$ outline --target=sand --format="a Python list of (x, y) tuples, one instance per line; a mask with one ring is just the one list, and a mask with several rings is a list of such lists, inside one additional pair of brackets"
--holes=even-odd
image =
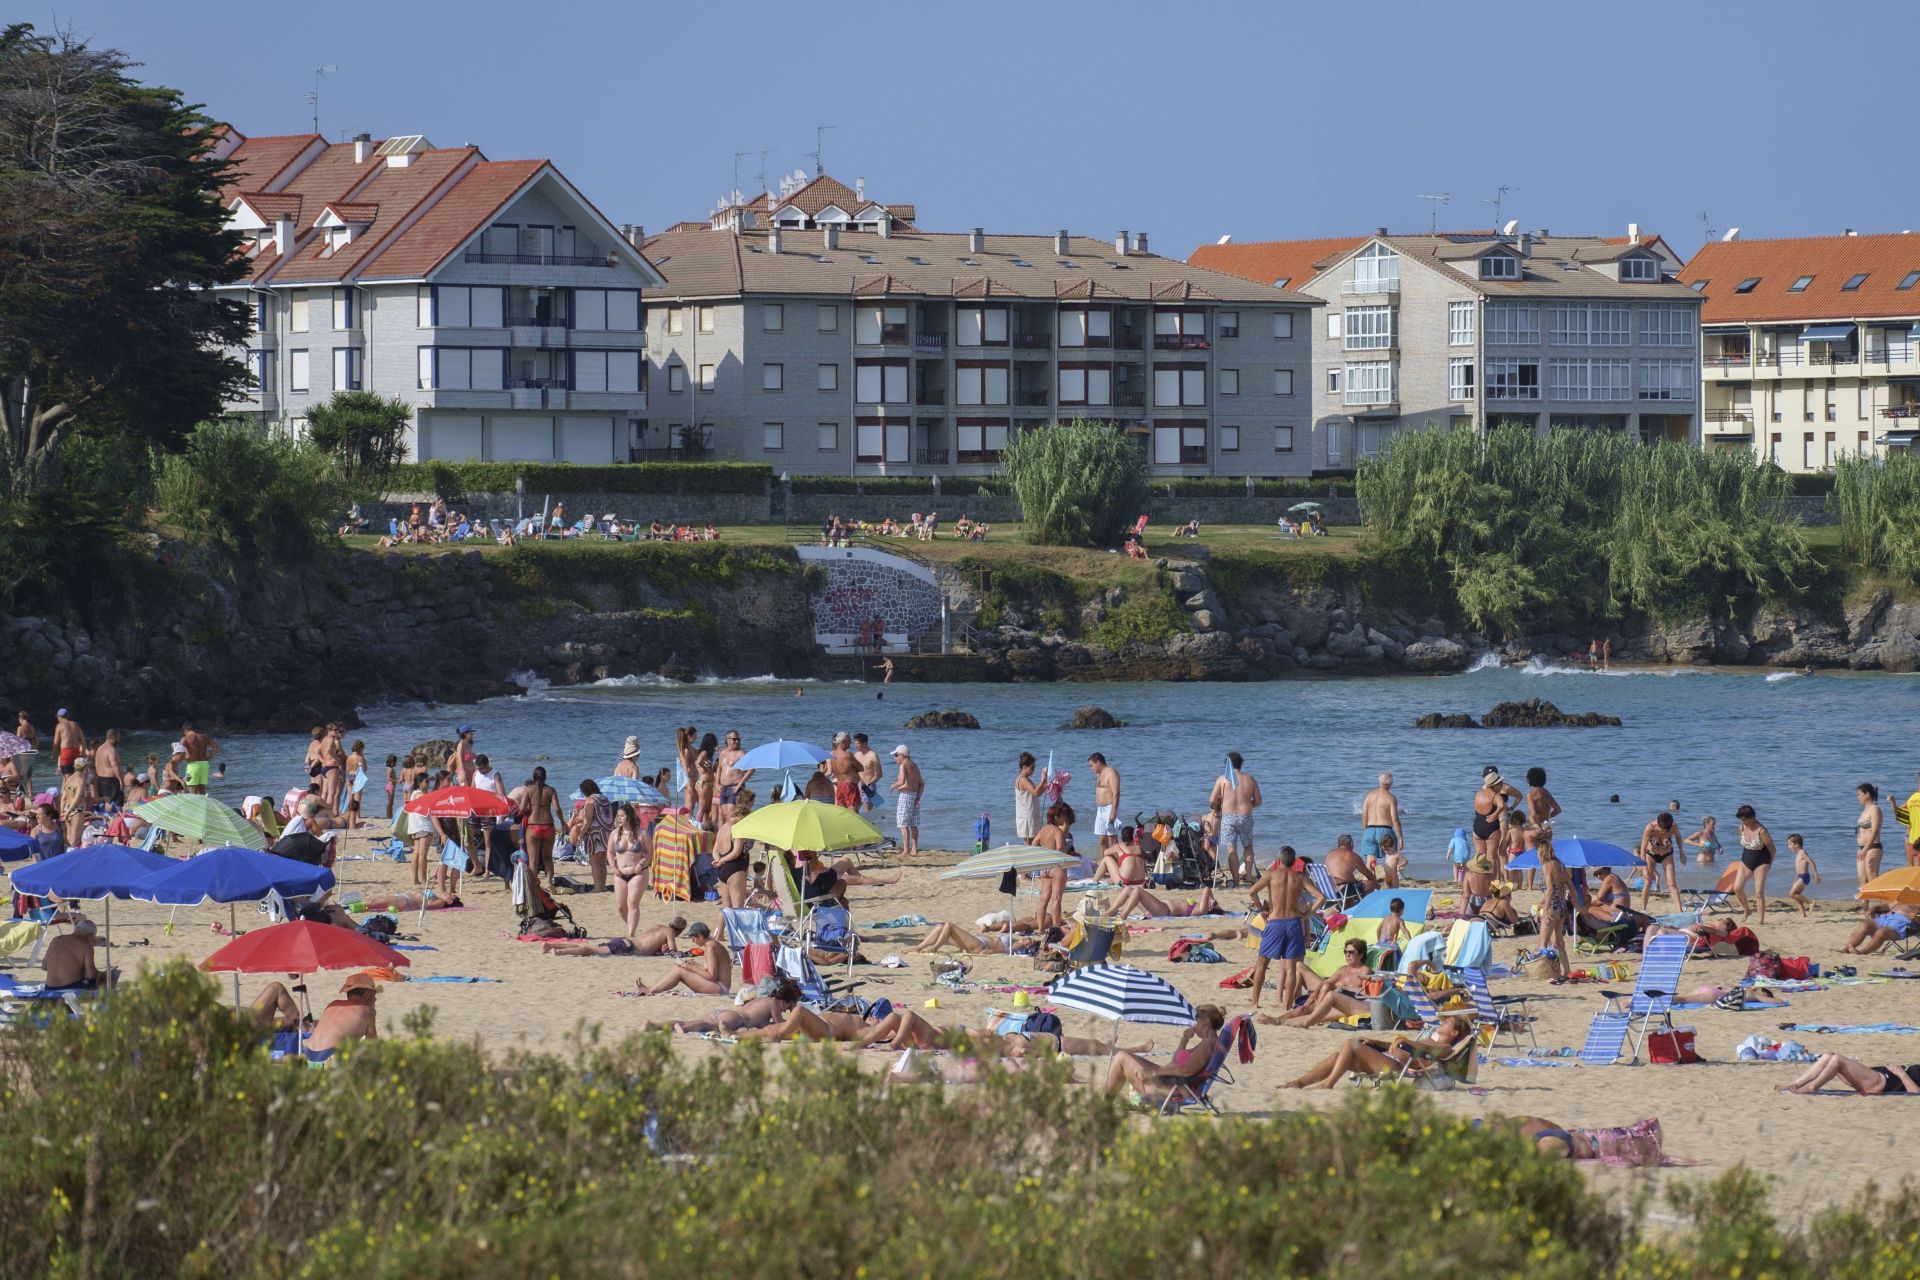
[[(1805, 1067), (1733, 1060), (1739, 1041), (1787, 1022), (1920, 1024), (1920, 980), (1787, 993), (1787, 1009), (1741, 1012), (1704, 1009), (1675, 1014), (1677, 1024), (1694, 1027), (1705, 1065), (1523, 1068), (1485, 1061), (1475, 1089), (1432, 1095), (1448, 1113), (1539, 1115), (1565, 1125), (1606, 1126), (1658, 1116), (1670, 1154), (1702, 1162), (1650, 1175), (1660, 1180), (1710, 1177), (1741, 1161), (1773, 1175), (1775, 1210), (1794, 1220), (1849, 1197), (1870, 1181), (1894, 1182), (1906, 1167), (1896, 1137), (1920, 1132), (1920, 1099), (1790, 1096), (1775, 1092)], [(432, 1005), (437, 1035), (476, 1039), (490, 1048), (564, 1049), (583, 1028), (616, 1039), (648, 1020), (695, 1017), (721, 1002), (693, 996), (634, 997), (635, 984), (657, 979), (673, 962), (664, 958), (572, 958), (542, 955), (539, 945), (513, 940), (515, 918), (506, 891), (496, 880), (465, 895), (466, 909), (406, 915), (401, 928), (436, 949), (409, 953), (414, 976), (467, 975), (500, 980), (472, 985), (408, 982), (383, 985), (378, 1007), (382, 1029), (396, 1035), (408, 1011)], [(1029, 959), (989, 955), (975, 960), (975, 991), (960, 994), (932, 985), (932, 956), (915, 956), (901, 969), (861, 966), (859, 993), (921, 1008), (932, 997), (940, 1007), (922, 1011), (937, 1022), (984, 1026), (988, 1006), (1008, 1008), (1012, 994), (990, 988), (1040, 983)], [(1346, 1091), (1278, 1091), (1275, 1086), (1337, 1048), (1344, 1030), (1261, 1027), (1257, 1057), (1213, 1094), (1223, 1111), (1256, 1115), (1338, 1102)], [(963, 924), (1007, 904), (992, 881), (939, 881), (936, 873), (959, 855), (924, 855), (897, 886), (854, 888), (850, 902), (858, 925), (911, 914)], [(179, 908), (171, 936), (163, 931), (173, 909), (117, 902), (112, 916), (115, 941), (115, 961), (123, 970), (176, 954), (198, 962), (225, 941), (227, 907)], [(1221, 1003), (1230, 1014), (1246, 1007), (1251, 993), (1219, 989), (1219, 981), (1254, 959), (1246, 941), (1218, 943), (1228, 965), (1171, 964), (1165, 954), (1186, 925), (1140, 923), (1125, 942), (1125, 960), (1166, 977), (1196, 1004)], [(1759, 934), (1764, 947), (1832, 967), (1850, 959), (1864, 975), (1896, 967), (1890, 957), (1850, 958), (1838, 954), (1858, 914), (1845, 903), (1816, 903), (1809, 919), (1777, 897)], [(1512, 977), (1495, 983), (1495, 992), (1530, 996), (1541, 1047), (1580, 1046), (1604, 984), (1564, 985)], [(1798, 1035), (1815, 1053), (1837, 1050), (1871, 1064), (1920, 1062), (1920, 1034)], [(337, 865), (342, 890), (371, 898), (409, 886), (405, 864), (348, 858)], [(562, 897), (592, 938), (603, 939), (620, 931), (611, 894)], [(1745, 960), (1693, 959), (1681, 988), (1735, 984), (1746, 972)], [(917, 943), (924, 929), (863, 931), (861, 948), (874, 960)], [(681, 914), (719, 926), (715, 904), (647, 902), (647, 924)], [(1122, 1036), (1169, 1050), (1179, 1033), (1167, 1027), (1127, 1027)], [(1111, 1023), (1063, 1009), (1068, 1033), (1109, 1037)], [(341, 841), (343, 854), (362, 854), (383, 821)], [(341, 975), (320, 974), (311, 983), (315, 1003), (331, 997)], [(1642, 1174), (1596, 1173), (1604, 1185), (1621, 1192)], [(1529, 939), (1496, 941), (1495, 961), (1508, 962)], [(680, 1043), (690, 1057), (721, 1050), (710, 1042), (689, 1038)], [(251, 1000), (268, 979), (242, 977), (242, 997)], [(265, 917), (243, 907), (240, 929), (260, 927)], [(865, 1053), (876, 1071), (892, 1063), (894, 1054)], [(1244, 891), (1223, 894), (1228, 909), (1244, 910)], [(1084, 1079), (1105, 1066), (1094, 1060), (1079, 1066)]]

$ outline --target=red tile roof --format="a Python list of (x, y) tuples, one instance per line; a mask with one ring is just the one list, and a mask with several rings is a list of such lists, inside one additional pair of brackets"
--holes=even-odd
[(343, 202), (335, 201), (328, 204), (325, 210), (331, 210), (338, 219), (344, 222), (355, 223), (372, 222), (377, 216), (380, 205), (376, 202)]
[[(369, 260), (363, 274), (373, 277), (405, 279), (426, 276), (487, 223), (498, 210), (548, 165), (543, 159), (493, 162), (483, 161), (473, 167), (390, 245)], [(419, 168), (428, 157), (447, 153), (432, 152), (416, 157), (411, 168)]]
[(235, 193), (245, 190), (263, 190), (272, 185), (272, 180), (305, 150), (323, 139), (317, 134), (299, 134), (244, 139), (228, 158), (228, 185), (223, 195), (223, 202), (229, 202)]
[(415, 210), (451, 180), (480, 153), (475, 147), (418, 152), (405, 167), (391, 167), (384, 163), (354, 190), (354, 202), (331, 201), (326, 204), (337, 211), (367, 207), (375, 212), (370, 224), (348, 243), (329, 255), (326, 251), (328, 239), (324, 234), (311, 235), (275, 273), (275, 283), (293, 283), (310, 280), (324, 281), (345, 279), (376, 256), (384, 256), (381, 248)]
[[(1680, 274), (1685, 283), (1705, 282), (1702, 324), (1920, 317), (1920, 282), (1903, 291), (1897, 287), (1911, 273), (1920, 272), (1920, 235), (1888, 234), (1715, 242), (1703, 246)], [(1843, 284), (1860, 272), (1868, 277), (1857, 289), (1843, 292)], [(1814, 277), (1804, 292), (1787, 291), (1802, 275)], [(1759, 279), (1750, 293), (1734, 292), (1741, 282)]]
[(1336, 237), (1320, 239), (1218, 244), (1198, 247), (1188, 258), (1190, 263), (1268, 285), (1286, 281), (1284, 287), (1297, 291), (1318, 272), (1317, 263), (1355, 249), (1365, 243), (1368, 237)]
[(301, 208), (301, 199), (297, 195), (278, 193), (248, 192), (239, 197), (264, 221), (270, 223), (283, 216), (298, 219)]

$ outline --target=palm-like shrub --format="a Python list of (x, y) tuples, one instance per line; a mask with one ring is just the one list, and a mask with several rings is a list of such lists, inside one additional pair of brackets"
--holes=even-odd
[(1117, 547), (1129, 525), (1146, 509), (1149, 482), (1147, 464), (1140, 450), (1112, 423), (1077, 420), (1068, 424), (1052, 424), (1014, 436), (1002, 455), (1001, 464), (1021, 505), (1028, 542), (1046, 545)]

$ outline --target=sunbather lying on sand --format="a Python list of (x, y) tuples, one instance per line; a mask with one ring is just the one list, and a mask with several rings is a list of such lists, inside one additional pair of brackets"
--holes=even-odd
[(1873, 1067), (1838, 1053), (1827, 1053), (1820, 1058), (1800, 1077), (1780, 1090), (1784, 1092), (1809, 1094), (1821, 1091), (1837, 1077), (1860, 1095), (1920, 1095), (1920, 1065)]
[(631, 937), (612, 937), (601, 943), (596, 943), (551, 939), (544, 941), (541, 948), (543, 954), (567, 956), (657, 956), (670, 949), (687, 926), (683, 917), (675, 917), (670, 923), (650, 927)]
[(1694, 1162), (1666, 1157), (1662, 1151), (1660, 1122), (1656, 1119), (1647, 1119), (1630, 1126), (1589, 1129), (1566, 1127), (1540, 1117), (1516, 1116), (1522, 1135), (1532, 1140), (1538, 1153), (1552, 1157), (1579, 1160), (1601, 1160), (1612, 1165), (1638, 1167), (1656, 1167), (1666, 1164), (1689, 1164)]
[(1158, 897), (1141, 885), (1122, 890), (1099, 907), (1100, 914), (1114, 918), (1125, 918), (1137, 912), (1150, 917), (1185, 917), (1224, 914), (1223, 910), (1215, 899), (1211, 888), (1203, 888), (1198, 899), (1170, 903)]
[(794, 1006), (781, 1022), (740, 1034), (743, 1040), (783, 1041), (803, 1039), (819, 1042), (838, 1042), (857, 1043), (870, 1031), (874, 1023), (893, 1011), (889, 1001), (876, 1001), (870, 1012), (865, 1014), (853, 1011), (817, 1011), (802, 1005)]
[[(965, 1045), (973, 1052), (1001, 1053), (1013, 1057), (1063, 1052), (1073, 1056), (1106, 1055), (1113, 1047), (1108, 1043), (1080, 1037), (1021, 1031), (998, 1035), (990, 1030), (972, 1030), (962, 1025), (936, 1026), (911, 1009), (895, 1008), (885, 1017), (875, 1022), (860, 1041), (862, 1048), (884, 1043), (895, 1049), (910, 1048), (928, 1050)], [(1150, 1042), (1131, 1047), (1132, 1051), (1139, 1052), (1152, 1048)]]
[(647, 1021), (640, 1028), (643, 1033), (670, 1029), (678, 1033), (736, 1035), (743, 1031), (764, 1028), (796, 1006), (800, 995), (797, 985), (788, 979), (777, 980), (770, 995), (752, 999), (738, 1006), (719, 1009), (702, 1018), (671, 1021)]
[(1458, 1017), (1442, 1017), (1429, 1035), (1416, 1039), (1400, 1035), (1390, 1043), (1369, 1039), (1351, 1039), (1342, 1043), (1340, 1049), (1281, 1087), (1288, 1088), (1320, 1087), (1332, 1090), (1349, 1075), (1356, 1072), (1374, 1076), (1398, 1076), (1407, 1066), (1410, 1059), (1414, 1059), (1413, 1073), (1431, 1070), (1433, 1062), (1419, 1062), (1407, 1047), (1416, 1045), (1426, 1054), (1436, 1057), (1445, 1056), (1469, 1033), (1466, 1019)]

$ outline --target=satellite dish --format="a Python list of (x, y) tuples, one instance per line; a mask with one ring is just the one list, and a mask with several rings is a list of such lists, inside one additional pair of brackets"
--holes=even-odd
[(1509, 221), (1502, 227), (1502, 235), (1512, 236), (1517, 230), (1518, 225), (1517, 218)]
[(805, 185), (806, 179), (806, 174), (804, 168), (796, 168), (791, 176), (794, 182), (798, 185)]

